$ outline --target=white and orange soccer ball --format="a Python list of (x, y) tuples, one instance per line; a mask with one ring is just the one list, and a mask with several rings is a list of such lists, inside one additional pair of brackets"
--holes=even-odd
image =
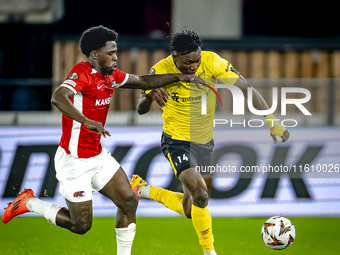
[(276, 250), (280, 250), (284, 249), (288, 247), (292, 244), (295, 239), (295, 228), (291, 221), (285, 217), (279, 216), (273, 216), (266, 221), (263, 226), (261, 232), (262, 239), (265, 244), (270, 248)]

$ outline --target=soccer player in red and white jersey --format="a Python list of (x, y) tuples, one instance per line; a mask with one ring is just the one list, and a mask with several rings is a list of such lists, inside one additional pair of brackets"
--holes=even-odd
[(131, 188), (127, 177), (120, 165), (100, 143), (101, 136), (110, 136), (109, 132), (104, 128), (110, 103), (114, 90), (119, 87), (137, 89), (154, 89), (176, 81), (184, 81), (189, 82), (193, 80), (200, 82), (205, 82), (194, 75), (182, 74), (148, 75), (137, 76), (125, 73), (117, 69), (117, 45), (115, 41), (117, 37), (117, 32), (101, 26), (89, 28), (84, 32), (80, 40), (81, 52), (87, 56), (87, 62), (81, 62), (75, 65), (66, 79), (54, 93), (52, 97), (52, 104), (56, 106), (62, 114), (62, 136), (55, 157), (56, 176), (60, 183), (60, 192), (65, 198), (68, 208), (45, 202), (35, 197), (32, 189), (25, 189), (6, 209), (1, 220), (6, 223), (16, 216), (28, 212), (34, 212), (44, 216), (49, 222), (78, 234), (84, 234), (91, 228), (93, 215), (92, 198), (92, 189), (98, 191), (112, 201), (118, 208), (116, 218), (117, 254), (122, 255), (131, 254), (131, 248), (135, 233), (136, 225), (136, 211), (138, 203), (138, 198)]

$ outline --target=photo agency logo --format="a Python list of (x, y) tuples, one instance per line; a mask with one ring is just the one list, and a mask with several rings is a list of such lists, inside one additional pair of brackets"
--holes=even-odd
[[(310, 91), (304, 88), (292, 87), (280, 87), (281, 101), (281, 116), (287, 116), (287, 105), (295, 105), (304, 115), (309, 116), (313, 115), (302, 105), (311, 99), (311, 95)], [(223, 84), (216, 84), (214, 88), (221, 89), (228, 89), (231, 93), (233, 100), (233, 115), (244, 115), (245, 113), (244, 107), (245, 103), (245, 96), (240, 88), (233, 85)], [(246, 97), (249, 111), (255, 115), (262, 116), (270, 115), (276, 111), (278, 104), (278, 87), (272, 87), (272, 106), (267, 110), (259, 110), (254, 108), (253, 101), (253, 93), (258, 93), (253, 91), (253, 87), (248, 87)], [(252, 119), (248, 120), (244, 119), (240, 122), (239, 120), (236, 122), (231, 119), (214, 119), (214, 128), (217, 125), (225, 125), (229, 123), (231, 128), (234, 125), (246, 127), (260, 127), (264, 126), (265, 121), (261, 119)], [(298, 121), (294, 119), (270, 119), (266, 121), (279, 121), (283, 127), (295, 127), (298, 125)], [(211, 97), (214, 96), (210, 93), (202, 95), (201, 114), (206, 116), (207, 112), (207, 94)], [(287, 93), (299, 93), (305, 96), (302, 98), (287, 98)], [(206, 85), (204, 86), (208, 88), (216, 95), (222, 105), (221, 99), (218, 95), (216, 90), (210, 86)]]

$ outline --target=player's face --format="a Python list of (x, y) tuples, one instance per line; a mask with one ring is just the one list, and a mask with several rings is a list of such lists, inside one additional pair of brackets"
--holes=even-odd
[(117, 59), (118, 61), (117, 52), (118, 49), (115, 41), (107, 41), (105, 46), (97, 50), (97, 60), (100, 70), (102, 74), (111, 74), (117, 67)]
[(173, 54), (173, 58), (175, 63), (177, 67), (181, 73), (186, 74), (191, 74), (196, 73), (197, 70), (200, 65), (201, 61), (201, 51), (199, 48), (199, 50), (186, 54), (182, 55), (176, 52)]

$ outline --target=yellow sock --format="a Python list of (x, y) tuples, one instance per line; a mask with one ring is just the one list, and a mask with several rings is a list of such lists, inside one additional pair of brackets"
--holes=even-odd
[(214, 248), (213, 243), (214, 241), (212, 233), (212, 219), (207, 205), (205, 208), (201, 208), (197, 207), (194, 205), (192, 205), (191, 215), (193, 224), (199, 238), (199, 242), (203, 249), (203, 251), (208, 252), (212, 251)]
[(183, 195), (182, 193), (174, 192), (160, 188), (155, 187), (151, 186), (149, 193), (149, 195), (150, 199), (154, 200), (157, 202), (161, 203), (168, 208), (186, 217), (184, 213), (183, 204)]

